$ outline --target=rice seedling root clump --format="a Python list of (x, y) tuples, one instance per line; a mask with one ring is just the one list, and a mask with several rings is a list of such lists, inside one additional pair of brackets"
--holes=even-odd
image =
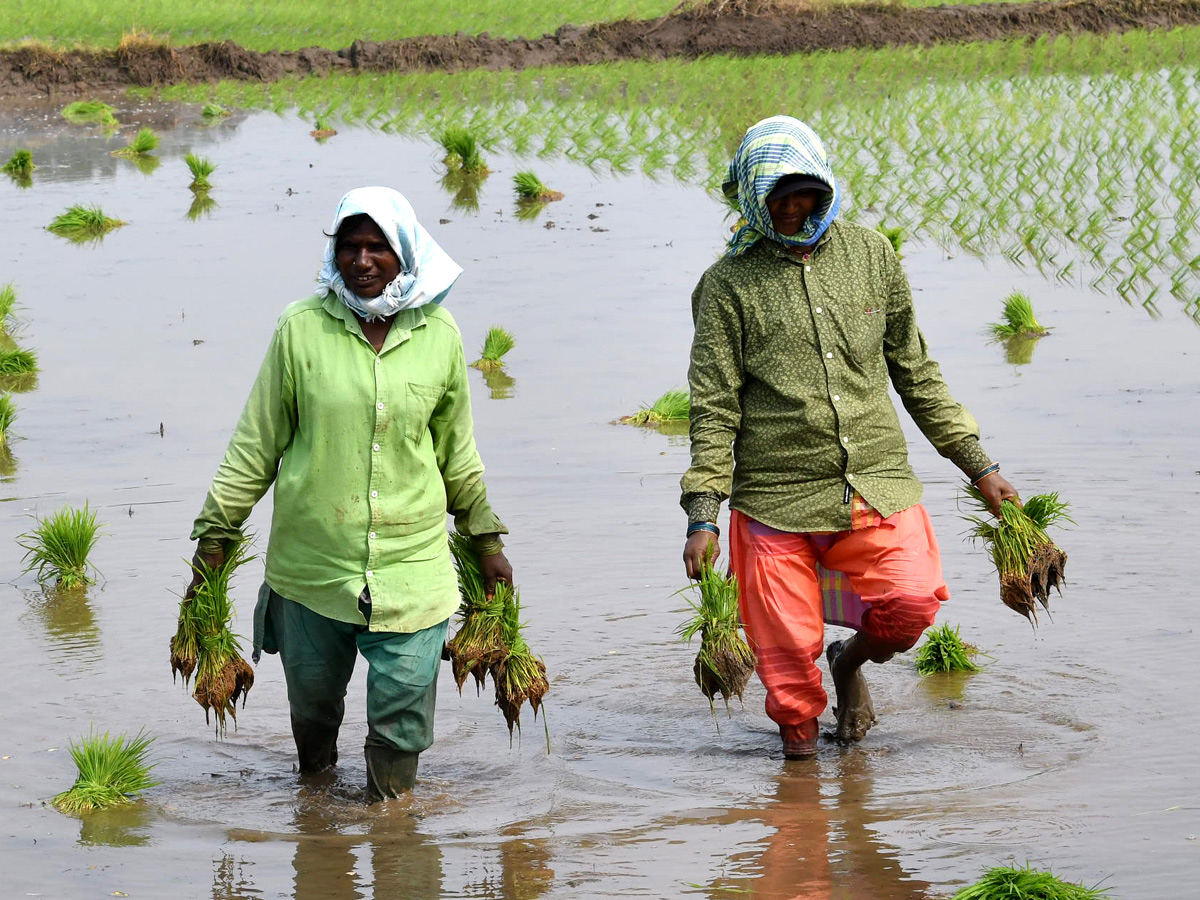
[(675, 389), (665, 392), (650, 406), (644, 407), (635, 414), (623, 417), (619, 420), (625, 424), (648, 427), (652, 427), (674, 422), (683, 422), (688, 420), (690, 413), (690, 397), (687, 391)]
[(956, 671), (974, 672), (980, 669), (972, 658), (979, 652), (977, 647), (962, 640), (959, 634), (959, 628), (944, 625), (930, 629), (927, 633), (925, 641), (917, 651), (915, 658), (915, 664), (919, 674), (926, 675)]
[(79, 773), (71, 788), (56, 795), (51, 802), (57, 809), (67, 814), (80, 814), (127, 804), (139, 793), (157, 784), (149, 775), (154, 765), (146, 761), (146, 754), (153, 739), (140, 732), (132, 738), (122, 735), (113, 738), (106, 731), (103, 735), (89, 734), (76, 743), (72, 742), (70, 752)]
[(319, 141), (322, 141), (334, 136), (338, 133), (325, 118), (318, 117), (314, 124), (314, 128), (310, 131), (310, 135)]
[(1101, 900), (1108, 896), (1108, 889), (1096, 887), (1089, 888), (1077, 883), (1066, 882), (1049, 872), (1036, 871), (1029, 867), (998, 866), (988, 870), (980, 881), (957, 892), (950, 900)]
[(1001, 321), (990, 326), (992, 332), (997, 341), (1018, 338), (1037, 338), (1049, 334), (1049, 329), (1040, 324), (1035, 315), (1030, 297), (1019, 292), (1014, 292), (1005, 299)]
[(131, 143), (126, 147), (112, 152), (113, 156), (130, 157), (140, 157), (148, 154), (158, 147), (159, 139), (153, 130), (147, 127), (139, 130)]
[(47, 228), (50, 232), (78, 243), (91, 240), (98, 240), (110, 231), (125, 225), (124, 221), (106, 216), (98, 206), (73, 205), (55, 218)]
[(24, 571), (34, 573), (38, 582), (44, 586), (53, 582), (58, 589), (71, 590), (94, 584), (89, 556), (99, 537), (101, 529), (95, 514), (86, 504), (80, 509), (62, 508), (44, 519), (37, 519), (34, 529), (19, 536), (17, 542), (26, 552), (23, 560), (26, 564)]
[(697, 592), (700, 600), (687, 599), (694, 615), (677, 630), (681, 639), (690, 643), (697, 633), (701, 635), (701, 646), (693, 666), (694, 680), (712, 707), (716, 695), (721, 695), (728, 712), (730, 698), (736, 696), (740, 702), (756, 663), (756, 655), (740, 633), (739, 597), (737, 581), (733, 573), (721, 574), (714, 569), (710, 560), (706, 560), (699, 581), (685, 589)]
[[(1046, 532), (1047, 527), (1062, 522), (1072, 522), (1068, 514), (1069, 505), (1059, 500), (1057, 492), (1031, 496), (1022, 507), (1007, 499), (1001, 503), (1002, 517), (999, 521), (972, 514), (964, 518), (973, 526), (969, 535), (988, 547), (999, 576), (1001, 601), (1011, 609), (1024, 615), (1034, 626), (1038, 623), (1036, 601), (1049, 613), (1049, 591), (1054, 588), (1061, 596), (1061, 588), (1064, 583), (1067, 554), (1054, 544)], [(978, 487), (968, 484), (964, 489), (976, 508), (986, 515), (991, 511)]]
[(484, 371), (498, 369), (504, 366), (503, 357), (515, 347), (515, 339), (511, 333), (498, 326), (493, 326), (488, 330), (480, 356), (471, 366)]
[(229, 590), (232, 575), (240, 567), (255, 558), (249, 552), (250, 540), (243, 537), (231, 545), (220, 565), (212, 567), (202, 564), (194, 569), (200, 580), (191, 596), (185, 596), (180, 603), (177, 631), (170, 641), (170, 660), (173, 676), (182, 676), (186, 687), (195, 674), (194, 698), (205, 710), (206, 722), (210, 722), (209, 713), (215, 714), (215, 725), (218, 736), (225, 734), (227, 716), (236, 722), (236, 703), (241, 698), (243, 706), (254, 681), (254, 669), (241, 657), (239, 640), (230, 630), (234, 609)]

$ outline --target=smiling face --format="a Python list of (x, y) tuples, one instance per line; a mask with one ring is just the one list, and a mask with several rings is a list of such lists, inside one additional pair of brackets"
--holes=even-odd
[(773, 229), (780, 235), (791, 236), (799, 231), (808, 217), (814, 213), (826, 196), (825, 192), (812, 189), (805, 189), (792, 192), (778, 199), (767, 199), (767, 206), (771, 217)]
[(338, 231), (335, 248), (335, 262), (344, 282), (353, 293), (364, 299), (371, 299), (379, 296), (388, 284), (400, 274), (401, 268), (400, 260), (391, 247), (379, 226), (367, 215), (350, 216), (343, 221)]

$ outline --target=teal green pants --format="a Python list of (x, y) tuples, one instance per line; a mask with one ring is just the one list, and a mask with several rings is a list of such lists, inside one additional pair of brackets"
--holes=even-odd
[[(255, 644), (268, 652), (279, 652), (284, 669), (292, 724), (302, 772), (318, 771), (337, 762), (336, 739), (344, 715), (346, 690), (359, 652), (367, 661), (367, 747), (381, 747), (405, 753), (419, 753), (432, 745), (437, 677), (449, 620), (414, 633), (372, 632), (367, 627), (329, 619), (271, 591), (259, 600), (265, 607), (256, 618), (262, 627)], [(370, 603), (359, 603), (366, 619), (370, 619)]]

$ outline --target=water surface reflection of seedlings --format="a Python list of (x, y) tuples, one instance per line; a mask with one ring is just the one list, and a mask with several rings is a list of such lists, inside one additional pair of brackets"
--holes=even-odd
[(33, 161), (31, 151), (19, 148), (0, 170), (7, 174), (19, 187), (28, 187), (32, 185), (32, 172), (36, 167)]
[(482, 184), (483, 176), (466, 172), (460, 169), (450, 169), (440, 179), (441, 186), (451, 194), (451, 205), (454, 209), (462, 212), (477, 213), (480, 207), (479, 194)]
[(62, 116), (72, 123), (81, 124), (97, 123), (109, 127), (114, 127), (119, 124), (114, 114), (116, 109), (105, 102), (94, 100), (72, 102), (62, 109)]
[(687, 597), (692, 613), (691, 618), (679, 627), (678, 632), (682, 641), (689, 642), (699, 633), (702, 643), (693, 667), (696, 683), (713, 708), (715, 695), (720, 694), (728, 712), (730, 698), (736, 696), (740, 703), (745, 688), (756, 664), (755, 654), (740, 633), (739, 595), (737, 581), (733, 573), (721, 574), (715, 570), (710, 560), (706, 559), (698, 582), (683, 590), (693, 590), (699, 594), (699, 601)]
[(437, 140), (445, 152), (443, 162), (450, 169), (456, 169), (475, 176), (483, 176), (489, 173), (478, 139), (470, 130), (459, 127), (449, 127), (438, 135)]
[(489, 390), (490, 399), (496, 400), (511, 399), (515, 394), (516, 379), (502, 369), (482, 370), (483, 379)]
[(470, 365), (481, 370), (496, 370), (504, 367), (503, 357), (515, 347), (515, 339), (511, 333), (498, 326), (493, 326), (488, 330), (479, 358)]
[(16, 288), (10, 283), (0, 287), (0, 334), (7, 334), (16, 324), (15, 311), (17, 300)]
[(106, 216), (98, 206), (73, 205), (56, 217), (47, 228), (50, 232), (77, 243), (99, 240), (110, 231), (125, 225), (124, 221)]
[(951, 900), (998, 900), (1003, 897), (1015, 900), (1104, 900), (1108, 895), (1108, 888), (1089, 888), (1080, 884), (1063, 881), (1049, 872), (1038, 872), (1027, 866), (1021, 868), (1002, 866), (989, 869), (980, 881), (955, 893)]
[(963, 641), (960, 636), (958, 627), (952, 627), (945, 624), (927, 631), (924, 643), (918, 648), (915, 657), (915, 665), (919, 674), (926, 675), (956, 671), (974, 672), (979, 670), (979, 666), (971, 658), (979, 653), (978, 648)]
[(110, 155), (129, 158), (142, 157), (150, 153), (158, 147), (159, 139), (155, 132), (150, 127), (144, 127), (139, 130), (130, 144), (123, 148), (113, 151)]
[(1005, 298), (1001, 322), (993, 323), (990, 327), (994, 337), (1000, 340), (1019, 337), (1032, 338), (1042, 337), (1049, 333), (1049, 329), (1040, 324), (1035, 315), (1030, 297), (1019, 292), (1014, 292)]
[(189, 186), (191, 190), (198, 193), (210, 189), (211, 184), (208, 178), (218, 167), (206, 158), (200, 156), (193, 152), (189, 152), (185, 157), (185, 162), (193, 177), (192, 181)]
[(9, 394), (0, 394), (0, 449), (8, 447), (8, 440), (9, 430), (16, 417), (16, 406)]
[(55, 796), (52, 802), (55, 807), (64, 813), (77, 814), (110, 808), (130, 803), (137, 794), (157, 784), (150, 776), (153, 765), (146, 760), (146, 754), (153, 739), (140, 732), (132, 738), (122, 735), (113, 738), (107, 731), (103, 735), (89, 734), (76, 743), (72, 742), (70, 752), (78, 770), (76, 781), (71, 788)]
[(650, 407), (644, 407), (634, 414), (622, 417), (621, 422), (629, 425), (652, 427), (687, 421), (690, 413), (690, 396), (686, 390), (673, 389), (664, 393)]
[(216, 201), (207, 190), (194, 192), (194, 197), (186, 213), (186, 217), (190, 220), (195, 221), (203, 217), (211, 215), (212, 210), (218, 206)]
[(38, 582), (44, 586), (52, 583), (60, 590), (73, 590), (94, 583), (94, 568), (89, 561), (89, 556), (99, 537), (100, 529), (96, 516), (85, 503), (81, 509), (64, 507), (44, 519), (37, 519), (34, 529), (19, 536), (16, 541), (26, 552), (24, 558), (26, 573), (33, 572)]

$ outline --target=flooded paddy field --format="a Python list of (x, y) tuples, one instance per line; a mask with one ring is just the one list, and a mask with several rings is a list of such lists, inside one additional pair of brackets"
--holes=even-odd
[[(931, 898), (945, 896), (992, 864), (1029, 862), (1133, 900), (1183, 899), (1200, 864), (1200, 729), (1194, 696), (1200, 682), (1192, 516), (1200, 491), (1200, 335), (1193, 295), (1172, 297), (1169, 274), (1198, 251), (1192, 227), (1144, 277), (1168, 286), (1153, 298), (1080, 276), (1089, 260), (1052, 215), (1054, 267), (1011, 252), (1011, 228), (964, 250), (946, 219), (915, 210), (904, 254), (922, 325), (954, 393), (981, 421), (986, 445), (1021, 491), (1060, 490), (1079, 525), (1060, 537), (1071, 557), (1066, 594), (1038, 631), (1001, 605), (987, 555), (961, 540), (956, 472), (911, 428), (911, 455), (942, 543), (951, 599), (940, 615), (991, 656), (972, 677), (920, 678), (904, 656), (869, 673), (881, 721), (859, 747), (824, 744), (815, 763), (785, 763), (757, 681), (718, 731), (690, 672), (695, 651), (673, 637), (684, 608), (678, 480), (688, 460), (685, 440), (610, 423), (686, 380), (691, 287), (719, 251), (729, 222), (703, 185), (707, 146), (682, 181), (637, 162), (621, 175), (559, 157), (531, 161), (496, 145), (473, 211), (442, 186), (441, 150), (426, 139), (337, 122), (339, 135), (317, 144), (311, 114), (246, 112), (205, 127), (196, 104), (115, 99), (119, 119), (159, 130), (161, 165), (149, 175), (109, 153), (129, 140), (61, 122), (55, 105), (24, 104), (0, 110), (0, 145), (31, 147), (39, 167), (28, 190), (0, 180), (0, 282), (18, 287), (21, 346), (36, 349), (42, 372), (21, 394), (0, 490), (0, 758), (0, 859), (8, 896), (238, 898), (478, 897)], [(298, 786), (279, 660), (265, 656), (237, 730), (217, 742), (196, 704), (168, 676), (167, 648), (192, 546), (186, 538), (282, 307), (310, 292), (332, 206), (348, 187), (392, 184), (466, 272), (447, 301), (471, 354), (494, 323), (517, 336), (501, 386), (472, 371), (477, 435), (526, 608), (531, 644), (549, 666), (549, 756), (536, 722), (513, 745), (490, 698), (456, 694), (447, 666), (441, 677), (436, 738), (411, 801), (368, 809), (362, 805), (363, 667), (352, 684), (338, 778), (323, 790)], [(132, 808), (76, 819), (46, 805), (75, 775), (66, 747), (93, 724), (100, 730), (153, 732), (159, 784)], [(93, 558), (104, 578), (81, 599), (47, 598), (22, 574), (16, 539), (38, 514), (87, 500), (106, 526)], [(1119, 182), (1103, 260), (1126, 257), (1124, 224), (1143, 190), (1167, 230), (1180, 159), (1163, 150), (1165, 173), (1143, 177), (1131, 154), (1109, 156)], [(1052, 331), (1025, 365), (1011, 365), (985, 332), (1011, 290), (1027, 292)], [(851, 197), (873, 188), (896, 219), (905, 182), (850, 150), (829, 112), (830, 151), (849, 165)], [(129, 224), (94, 244), (72, 245), (43, 228), (71, 203), (95, 203)], [(528, 222), (516, 219), (510, 176), (528, 165), (565, 197)], [(193, 150), (215, 161), (211, 208), (194, 213), (183, 154)], [(1194, 78), (1164, 72), (1154, 91), (1173, 102), (1194, 92)], [(247, 634), (258, 570), (238, 580), (239, 629)], [(1086, 195), (1094, 169), (1048, 202)], [(269, 497), (251, 518), (265, 542)]]

